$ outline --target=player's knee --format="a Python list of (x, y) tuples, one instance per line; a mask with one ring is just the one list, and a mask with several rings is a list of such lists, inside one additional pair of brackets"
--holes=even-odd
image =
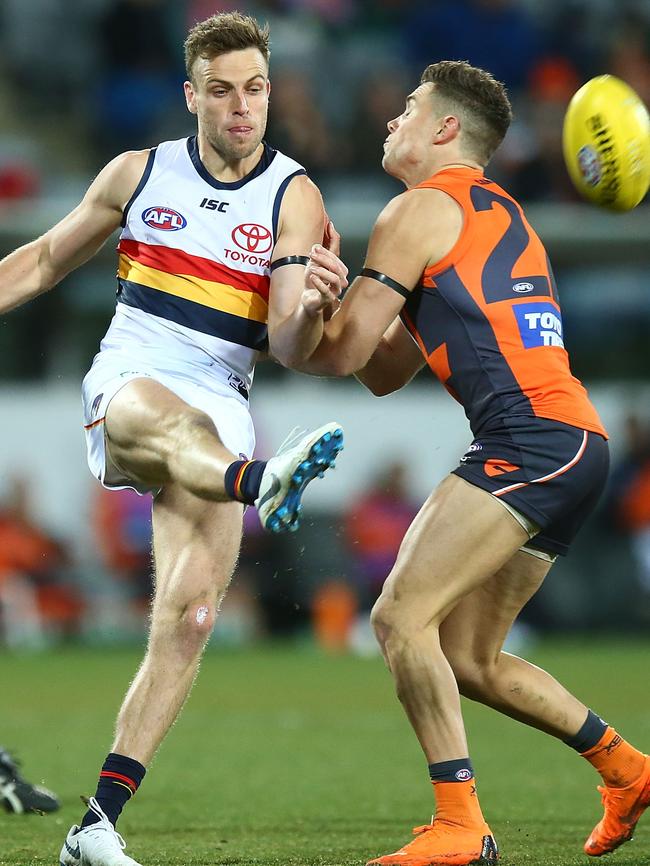
[(446, 653), (446, 657), (452, 669), (461, 695), (470, 699), (479, 700), (486, 694), (493, 692), (494, 666), (485, 659), (476, 658), (468, 654), (450, 654)]
[(158, 637), (158, 642), (172, 641), (179, 650), (190, 658), (200, 654), (214, 626), (217, 613), (217, 605), (214, 601), (199, 597), (188, 603), (170, 606), (158, 616), (154, 615), (154, 621), (152, 625), (152, 636)]
[(408, 640), (410, 630), (407, 626), (405, 613), (393, 599), (381, 596), (374, 605), (371, 614), (370, 621), (378, 642), (384, 652), (391, 646)]

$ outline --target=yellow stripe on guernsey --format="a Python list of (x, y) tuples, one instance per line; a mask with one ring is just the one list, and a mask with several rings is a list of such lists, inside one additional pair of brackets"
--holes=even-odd
[(170, 274), (142, 264), (121, 253), (119, 257), (118, 277), (125, 280), (195, 302), (201, 305), (246, 319), (266, 324), (268, 317), (268, 303), (256, 292), (241, 291), (228, 284), (202, 279), (193, 275)]

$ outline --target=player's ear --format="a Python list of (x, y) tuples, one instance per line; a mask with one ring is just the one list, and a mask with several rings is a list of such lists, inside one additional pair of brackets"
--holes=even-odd
[(184, 92), (186, 100), (186, 105), (189, 112), (193, 114), (197, 114), (196, 96), (193, 85), (190, 81), (184, 81)]
[(434, 135), (434, 144), (444, 144), (456, 138), (460, 131), (460, 122), (457, 116), (453, 115), (442, 116), (436, 124), (436, 131)]

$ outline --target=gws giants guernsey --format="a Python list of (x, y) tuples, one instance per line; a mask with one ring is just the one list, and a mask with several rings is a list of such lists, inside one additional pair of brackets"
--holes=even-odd
[(240, 377), (249, 388), (258, 352), (266, 347), (271, 255), (276, 241), (281, 200), (292, 177), (306, 172), (299, 164), (265, 144), (260, 162), (245, 178), (229, 184), (215, 180), (200, 161), (196, 137), (162, 143), (151, 151), (142, 179), (125, 209), (119, 245), (118, 296), (115, 314), (100, 350), (116, 350), (150, 365), (173, 369), (176, 364), (218, 364)]

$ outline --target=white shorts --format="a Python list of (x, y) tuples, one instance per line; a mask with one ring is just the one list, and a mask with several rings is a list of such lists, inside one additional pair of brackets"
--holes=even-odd
[(243, 387), (241, 379), (227, 370), (213, 365), (206, 369), (176, 363), (175, 370), (161, 369), (136, 361), (121, 353), (108, 350), (98, 353), (82, 384), (82, 399), (88, 463), (91, 472), (105, 487), (115, 489), (131, 488), (142, 495), (152, 490), (123, 474), (112, 462), (106, 452), (104, 422), (110, 401), (125, 384), (136, 378), (151, 378), (167, 388), (191, 406), (204, 412), (211, 418), (225, 447), (243, 460), (252, 457), (255, 445), (255, 433), (246, 397), (240, 392)]

